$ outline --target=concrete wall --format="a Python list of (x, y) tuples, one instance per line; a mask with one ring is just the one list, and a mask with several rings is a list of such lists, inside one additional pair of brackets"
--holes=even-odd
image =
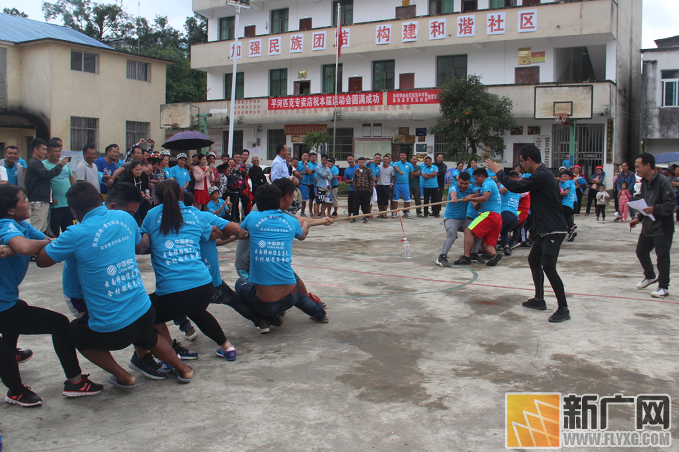
[(679, 152), (679, 139), (646, 139), (643, 144), (643, 148), (644, 152), (648, 152), (655, 155), (668, 152)]
[[(9, 146), (16, 146), (19, 148), (21, 157), (28, 161), (28, 153), (26, 147), (27, 137), (35, 138), (35, 130), (31, 129), (1, 128), (0, 129), (0, 143), (3, 143), (5, 148)], [(0, 153), (0, 159), (4, 158), (4, 154)]]
[(645, 141), (644, 148), (649, 139), (659, 140), (671, 138), (679, 138), (679, 106), (662, 107), (662, 83), (661, 70), (679, 69), (679, 49), (659, 51), (644, 51), (643, 74), (641, 87), (642, 95), (642, 107), (641, 138)]
[[(113, 52), (56, 42), (43, 43), (21, 46), (23, 73), (22, 108), (26, 110), (37, 111), (49, 119), (50, 135), (63, 138), (65, 149), (70, 149), (70, 116), (99, 118), (99, 153), (106, 145), (114, 142), (124, 147), (125, 139), (126, 121), (150, 122), (150, 136), (161, 144), (165, 134), (160, 127), (159, 106), (165, 102), (166, 63)], [(98, 53), (98, 73), (94, 74), (70, 70), (71, 49)], [(150, 63), (150, 83), (126, 79), (127, 58)]]

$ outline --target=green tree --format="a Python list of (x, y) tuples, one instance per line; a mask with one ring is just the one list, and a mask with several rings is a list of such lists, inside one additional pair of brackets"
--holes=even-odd
[(28, 18), (29, 17), (25, 12), (21, 11), (16, 8), (9, 8), (5, 7), (4, 9), (3, 7), (3, 14), (7, 14), (10, 15), (24, 18)]
[(444, 152), (446, 158), (455, 161), (460, 161), (484, 157), (491, 158), (497, 156), (505, 149), (504, 134), (516, 124), (512, 115), (512, 103), (509, 98), (496, 95), (488, 92), (480, 77), (475, 75), (471, 75), (464, 79), (454, 77), (444, 86), (439, 96), (441, 115), (435, 126), (431, 129), (431, 133), (443, 136), (443, 141), (449, 144)]
[(318, 150), (321, 145), (327, 145), (331, 140), (331, 139), (327, 132), (310, 132), (305, 136), (304, 141), (304, 145), (310, 150)]
[(93, 5), (90, 0), (58, 0), (54, 3), (43, 2), (42, 9), (47, 21), (61, 17), (65, 26), (72, 28), (104, 43), (122, 40), (129, 38), (134, 27), (132, 17), (125, 12), (122, 7), (117, 4), (103, 4), (97, 3)]

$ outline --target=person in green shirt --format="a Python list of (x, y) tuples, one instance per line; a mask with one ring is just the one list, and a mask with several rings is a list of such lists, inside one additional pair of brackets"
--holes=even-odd
[[(71, 186), (75, 183), (75, 176), (69, 165), (64, 165), (60, 174), (50, 180), (51, 190), (50, 213), (50, 228), (52, 236), (57, 237), (68, 227), (72, 225), (74, 221), (66, 197), (66, 193)], [(47, 150), (47, 160), (43, 161), (44, 167), (49, 170), (55, 167), (61, 158), (62, 145), (55, 141), (49, 143)]]

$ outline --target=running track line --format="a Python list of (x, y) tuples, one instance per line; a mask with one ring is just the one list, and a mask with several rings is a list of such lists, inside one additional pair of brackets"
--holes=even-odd
[[(508, 286), (493, 285), (489, 284), (461, 282), (432, 279), (409, 276), (392, 275), (361, 271), (329, 268), (305, 265), (299, 264), (295, 264), (295, 267), (301, 267), (333, 271), (346, 272), (396, 278), (412, 279), (430, 282), (440, 282), (450, 284), (469, 285), (494, 288), (528, 291), (534, 292), (534, 288), (520, 288)], [(629, 297), (613, 296), (609, 295), (587, 294), (580, 293), (566, 292), (567, 295), (590, 297), (598, 297), (602, 298), (626, 300), (641, 301), (648, 301), (679, 305), (679, 302), (660, 299), (644, 299)], [(544, 290), (547, 292), (554, 293), (552, 290)], [(228, 259), (235, 259), (233, 258), (225, 258)]]

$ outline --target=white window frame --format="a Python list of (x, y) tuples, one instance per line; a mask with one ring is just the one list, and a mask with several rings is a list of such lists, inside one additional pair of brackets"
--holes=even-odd
[[(130, 80), (135, 80), (145, 82), (150, 82), (151, 76), (150, 77), (151, 64), (146, 62), (135, 60), (128, 59), (126, 66), (126, 78)], [(140, 74), (139, 67), (141, 65), (146, 65), (146, 79), (139, 78)], [(134, 76), (131, 76), (131, 64), (135, 65), (134, 66)]]
[[(71, 49), (71, 70), (78, 72), (94, 74), (99, 74), (99, 55), (95, 53), (82, 51), (82, 50)], [(95, 67), (94, 72), (84, 71), (85, 63), (85, 55), (94, 55)], [(74, 51), (81, 54), (81, 70), (73, 69), (72, 65), (73, 55)]]
[[(674, 79), (661, 79), (662, 87), (662, 94), (661, 105), (664, 107), (679, 107), (679, 77)], [(675, 96), (673, 105), (666, 105), (666, 86), (671, 83), (675, 85)]]

